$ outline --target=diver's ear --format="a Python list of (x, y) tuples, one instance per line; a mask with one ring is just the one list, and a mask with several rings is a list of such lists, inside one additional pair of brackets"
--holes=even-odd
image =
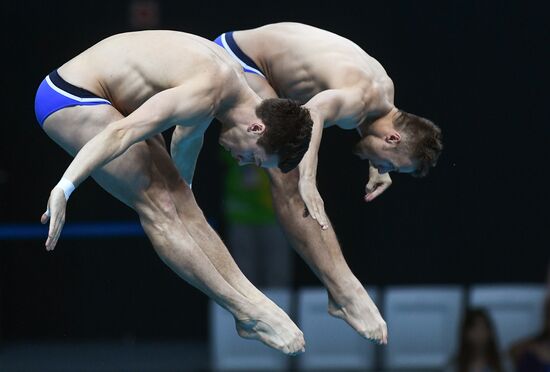
[(401, 141), (401, 137), (400, 133), (394, 130), (391, 131), (391, 132), (386, 135), (384, 139), (386, 143), (390, 144), (395, 145), (399, 144)]
[(261, 135), (264, 133), (266, 128), (264, 123), (259, 122), (255, 122), (257, 123), (250, 124), (247, 129), (247, 132), (250, 132), (254, 134)]

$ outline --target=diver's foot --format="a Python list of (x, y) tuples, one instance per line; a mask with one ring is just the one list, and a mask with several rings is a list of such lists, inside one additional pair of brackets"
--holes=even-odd
[(333, 316), (344, 320), (363, 337), (374, 341), (380, 344), (387, 344), (387, 326), (380, 313), (377, 307), (371, 299), (366, 290), (361, 285), (348, 293), (340, 293), (337, 298), (328, 293), (329, 300), (328, 307), (329, 314)]

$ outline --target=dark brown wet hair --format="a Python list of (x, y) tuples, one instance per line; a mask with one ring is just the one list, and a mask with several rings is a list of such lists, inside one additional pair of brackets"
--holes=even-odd
[(479, 308), (472, 309), (468, 309), (463, 317), (460, 333), (459, 348), (457, 358), (458, 372), (468, 372), (471, 363), (475, 357), (473, 347), (468, 340), (467, 333), (474, 325), (478, 320), (482, 321), (488, 329), (489, 337), (486, 344), (484, 346), (485, 354), (484, 356), (492, 371), (499, 372), (503, 371), (498, 348), (495, 330), (491, 320), (491, 319), (485, 309)]
[(428, 119), (399, 110), (393, 120), (394, 127), (399, 131), (405, 135), (405, 140), (403, 144), (407, 153), (413, 159), (418, 163), (416, 170), (411, 174), (416, 177), (423, 177), (428, 174), (430, 167), (435, 167), (443, 147), (441, 129)]
[(275, 98), (277, 99), (266, 99), (256, 108), (256, 114), (262, 121), (266, 127), (264, 134), (258, 139), (257, 144), (263, 146), (267, 154), (277, 154), (279, 158), (278, 166), (283, 173), (287, 173), (296, 167), (300, 162), (308, 149), (311, 136), (313, 123), (308, 110), (292, 100)]

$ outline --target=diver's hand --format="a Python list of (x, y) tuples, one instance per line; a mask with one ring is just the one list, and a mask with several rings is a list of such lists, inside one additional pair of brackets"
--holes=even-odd
[(365, 188), (365, 194), (364, 198), (365, 202), (369, 202), (375, 199), (387, 189), (391, 186), (392, 180), (388, 173), (382, 174), (379, 173), (376, 168), (372, 167), (369, 170), (369, 180)]
[(300, 194), (305, 204), (307, 210), (313, 219), (317, 221), (323, 230), (326, 230), (328, 227), (328, 219), (325, 212), (324, 207), (324, 203), (317, 189), (316, 185), (314, 181), (306, 180), (299, 180), (299, 188)]
[(47, 210), (41, 217), (41, 223), (45, 224), (50, 220), (48, 236), (45, 245), (47, 251), (51, 251), (55, 248), (63, 227), (65, 221), (65, 217), (67, 201), (63, 189), (59, 187), (55, 187), (52, 190), (48, 201)]

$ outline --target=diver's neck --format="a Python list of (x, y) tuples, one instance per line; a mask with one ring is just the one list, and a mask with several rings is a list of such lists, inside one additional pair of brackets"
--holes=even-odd
[(218, 119), (225, 124), (248, 126), (259, 121), (259, 119), (256, 114), (256, 108), (261, 102), (261, 98), (254, 94), (246, 94), (236, 101), (228, 108), (217, 115)]
[(388, 127), (384, 129), (389, 129), (393, 128), (393, 118), (399, 111), (395, 106), (388, 111), (382, 114), (372, 117), (366, 119), (359, 125), (358, 129), (362, 137), (374, 134), (381, 129)]

